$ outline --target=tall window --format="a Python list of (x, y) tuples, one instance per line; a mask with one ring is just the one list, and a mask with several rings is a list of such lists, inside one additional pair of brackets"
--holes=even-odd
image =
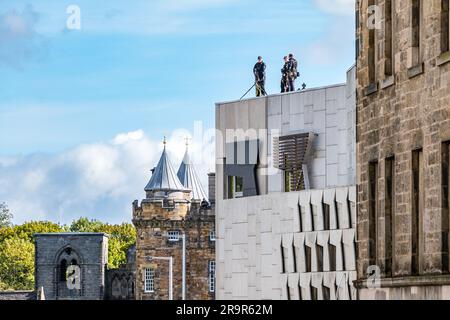
[(394, 180), (395, 174), (395, 157), (388, 157), (385, 162), (385, 215), (384, 219), (385, 229), (385, 272), (386, 276), (392, 276), (393, 254), (393, 227), (394, 225), (393, 220), (395, 209), (394, 211), (395, 195), (395, 184)]
[(384, 45), (385, 63), (385, 76), (389, 76), (393, 75), (393, 45), (393, 0), (385, 0), (385, 41)]
[(209, 234), (209, 241), (214, 242), (216, 241), (216, 234), (215, 230), (211, 230)]
[(242, 177), (232, 176), (228, 176), (228, 187), (229, 199), (240, 198), (244, 197), (244, 188), (243, 179)]
[[(369, 80), (369, 84), (374, 84), (376, 80), (376, 56), (375, 51), (376, 41), (375, 37), (376, 35), (375, 31), (376, 31), (375, 27), (371, 27), (370, 29), (369, 27), (368, 42), (369, 46), (368, 51), (368, 66)], [(373, 7), (375, 4), (375, 0), (369, 0), (369, 7)]]
[(292, 243), (293, 257), (293, 261), (294, 273), (297, 273), (297, 259), (296, 248), (294, 244), (294, 242)]
[(378, 184), (378, 162), (370, 162), (369, 165), (369, 210), (368, 225), (369, 229), (368, 238), (368, 251), (369, 265), (376, 265), (376, 253), (377, 231), (377, 214)]
[(311, 286), (311, 300), (315, 301), (318, 300), (318, 289), (315, 287)]
[(309, 246), (305, 245), (305, 269), (307, 273), (310, 273), (312, 270), (312, 265), (311, 252), (311, 248)]
[(412, 32), (411, 36), (412, 41), (411, 45), (412, 49), (412, 58), (413, 66), (418, 65), (421, 61), (421, 34), (422, 12), (422, 0), (412, 0), (411, 13), (411, 32)]
[(322, 246), (318, 244), (316, 246), (317, 264), (317, 271), (319, 272), (323, 272), (323, 257), (324, 253), (323, 250), (323, 246)]
[(442, 144), (442, 211), (441, 215), (442, 235), (442, 270), (445, 274), (449, 272), (449, 220), (450, 196), (450, 191), (449, 187), (450, 183), (450, 172), (449, 168), (450, 164), (450, 142), (446, 142)]
[(336, 255), (337, 253), (336, 246), (329, 243), (328, 247), (329, 251), (330, 270), (331, 271), (337, 271), (336, 262)]
[(147, 268), (143, 271), (145, 272), (144, 287), (144, 292), (148, 293), (150, 292), (154, 292), (155, 288), (154, 284), (155, 270), (152, 268)]
[(286, 273), (287, 272), (288, 260), (288, 255), (287, 248), (286, 248), (281, 244), (281, 249), (282, 266), (282, 273)]
[(327, 204), (323, 202), (323, 218), (324, 230), (330, 230), (330, 205)]
[(60, 263), (60, 281), (62, 281), (62, 282), (66, 281), (67, 275), (67, 262), (64, 258)]
[(330, 288), (325, 286), (326, 285), (322, 285), (323, 299), (323, 300), (327, 301), (330, 300)]
[(208, 272), (209, 270), (209, 292), (215, 292), (215, 283), (216, 277), (215, 279), (216, 270), (216, 266), (215, 261), (209, 261)]
[(449, 0), (441, 0), (442, 2), (442, 7), (441, 28), (441, 52), (444, 53), (450, 51), (450, 17), (449, 4)]
[(419, 248), (420, 244), (420, 233), (421, 223), (420, 223), (423, 211), (423, 191), (424, 193), (423, 184), (423, 153), (422, 149), (418, 150), (414, 150), (412, 154), (412, 174), (413, 178), (412, 195), (412, 204), (411, 227), (411, 251), (412, 255), (411, 257), (412, 261), (411, 270), (412, 275), (417, 275), (419, 272), (419, 265), (420, 261), (419, 256), (420, 252)]

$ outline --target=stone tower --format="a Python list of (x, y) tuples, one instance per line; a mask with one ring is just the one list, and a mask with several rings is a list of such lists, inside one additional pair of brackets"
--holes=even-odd
[[(198, 179), (187, 151), (177, 176), (167, 156), (166, 145), (164, 141), (164, 150), (149, 182), (145, 188), (146, 196), (139, 206), (137, 199), (133, 204), (133, 222), (137, 230), (136, 257), (136, 300), (166, 300), (170, 298), (170, 290), (174, 300), (183, 299), (183, 292), (186, 299), (204, 300), (214, 298), (215, 280), (215, 217), (206, 200), (205, 192)], [(183, 273), (185, 277), (185, 284), (183, 287)], [(170, 260), (172, 260), (172, 270), (170, 270)]]

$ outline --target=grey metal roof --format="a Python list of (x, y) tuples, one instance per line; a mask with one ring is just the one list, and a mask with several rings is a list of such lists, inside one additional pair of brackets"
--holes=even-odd
[(177, 175), (179, 179), (184, 186), (192, 191), (192, 200), (196, 200), (201, 201), (204, 199), (208, 199), (206, 194), (200, 181), (196, 173), (193, 165), (189, 155), (188, 149), (186, 147), (186, 151), (182, 162), (179, 168)]
[(160, 159), (149, 182), (145, 188), (145, 191), (185, 191), (186, 189), (180, 181), (175, 173), (173, 168), (168, 158), (165, 146)]

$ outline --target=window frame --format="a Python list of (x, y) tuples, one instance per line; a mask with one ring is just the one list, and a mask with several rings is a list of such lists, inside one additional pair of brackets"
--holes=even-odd
[(155, 269), (153, 268), (145, 268), (144, 271), (144, 293), (154, 293), (155, 291)]
[(210, 260), (208, 263), (208, 288), (210, 293), (211, 293), (215, 292), (216, 286), (216, 264), (215, 260)]
[(169, 230), (167, 234), (167, 238), (169, 242), (179, 242), (181, 237), (181, 232), (178, 230)]

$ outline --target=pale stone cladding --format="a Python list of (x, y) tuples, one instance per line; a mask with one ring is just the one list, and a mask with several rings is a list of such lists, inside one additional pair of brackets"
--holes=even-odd
[[(211, 280), (209, 266), (210, 261), (215, 261), (215, 239), (210, 239), (211, 232), (215, 230), (215, 218), (213, 210), (201, 208), (197, 205), (192, 204), (187, 201), (176, 200), (172, 208), (164, 205), (162, 199), (144, 199), (140, 205), (135, 201), (133, 205), (133, 223), (137, 230), (136, 255), (136, 300), (169, 300), (169, 262), (155, 259), (151, 260), (150, 257), (173, 257), (173, 300), (182, 300), (182, 241), (170, 242), (166, 235), (170, 231), (178, 231), (186, 236), (186, 300), (210, 300), (215, 298), (215, 292), (210, 287)], [(145, 268), (155, 269), (154, 292), (145, 292)]]
[[(286, 300), (341, 300), (356, 299), (357, 295), (353, 282), (356, 278), (355, 241), (356, 209), (356, 187), (341, 187), (343, 188), (283, 193), (273, 193), (262, 196), (220, 201), (216, 208), (218, 231), (217, 260), (217, 299)], [(324, 203), (330, 207), (330, 225), (328, 229), (324, 224)]]
[[(105, 273), (107, 268), (108, 256), (108, 235), (101, 233), (55, 233), (53, 234), (35, 234), (35, 283), (36, 293), (40, 288), (44, 288), (45, 299), (50, 300), (59, 300), (64, 299), (77, 300), (100, 300), (104, 299), (105, 289)], [(69, 264), (74, 264), (80, 267), (80, 274), (78, 279), (80, 283), (80, 289), (69, 290), (65, 274), (66, 268)]]
[[(355, 119), (356, 115), (355, 70), (353, 66), (347, 73), (347, 83), (246, 100), (216, 104), (216, 127), (219, 133), (216, 138), (216, 224), (218, 239), (216, 255), (217, 265), (217, 299), (334, 300), (356, 299), (357, 295), (353, 282), (356, 278), (356, 196)], [(316, 136), (306, 159), (310, 188), (304, 191), (286, 192), (285, 172), (274, 168), (274, 137), (295, 134), (308, 131)], [(242, 141), (257, 140), (257, 148), (249, 143), (246, 158), (251, 158), (250, 151), (257, 149), (257, 160), (253, 166), (230, 163), (230, 144), (243, 145)], [(245, 176), (243, 197), (232, 199), (229, 194), (229, 178), (232, 171)], [(256, 188), (246, 190), (245, 183), (254, 177)]]
[[(364, 0), (356, 2), (357, 30), (357, 168), (358, 205), (357, 225), (358, 251), (357, 263), (359, 292), (362, 299), (432, 299), (450, 298), (450, 279), (448, 275), (448, 232), (449, 228), (448, 209), (448, 152), (447, 143), (450, 139), (450, 64), (449, 53), (442, 49), (444, 0), (417, 1), (411, 0)], [(381, 274), (381, 288), (370, 290), (366, 288), (367, 269), (372, 265), (379, 267)], [(382, 17), (378, 29), (368, 29), (369, 5), (378, 5)]]

